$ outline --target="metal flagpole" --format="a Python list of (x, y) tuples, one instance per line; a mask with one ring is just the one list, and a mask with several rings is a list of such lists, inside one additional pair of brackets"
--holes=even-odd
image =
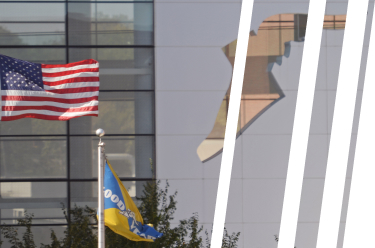
[(101, 141), (101, 137), (105, 135), (105, 131), (101, 128), (96, 130), (96, 135), (100, 137), (100, 140), (98, 146), (98, 248), (105, 248), (105, 237), (104, 216), (104, 191), (103, 193), (104, 185), (104, 172), (105, 158), (104, 149), (105, 143)]

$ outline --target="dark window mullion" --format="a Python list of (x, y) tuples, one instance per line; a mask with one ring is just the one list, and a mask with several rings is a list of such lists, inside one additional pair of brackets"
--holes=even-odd
[[(67, 205), (68, 213), (70, 213), (71, 207), (71, 197), (70, 176), (70, 123), (69, 119), (66, 123), (66, 128), (67, 128), (66, 132), (67, 138), (67, 185)], [(65, 0), (65, 45), (66, 59), (66, 63), (69, 63), (69, 31), (68, 24), (69, 26), (68, 20), (69, 22), (68, 11), (68, 0)], [(68, 222), (70, 222), (70, 214), (68, 214)]]
[(29, 23), (34, 24), (62, 24), (66, 22), (62, 21), (0, 21), (0, 24), (6, 23), (7, 24), (31, 24)]
[[(94, 3), (101, 3), (105, 4), (110, 3), (153, 3), (153, 1), (93, 1), (95, 0), (90, 1), (70, 0), (72, 1), (67, 1), (67, 2), (72, 3), (89, 3), (87, 4)], [(49, 0), (43, 1), (26, 1), (4, 0), (0, 0), (0, 3), (40, 3), (66, 3), (66, 2), (66, 0), (54, 1), (47, 1)]]
[[(19, 137), (65, 137), (68, 135), (64, 134), (43, 134), (39, 135), (0, 135), (0, 138), (4, 138)], [(104, 136), (112, 137), (116, 136), (120, 137), (139, 136), (155, 136), (155, 134), (107, 134)], [(69, 137), (74, 137), (81, 136), (88, 137), (86, 136), (96, 137), (96, 135), (94, 134), (70, 134)]]
[[(152, 45), (71, 45), (67, 48), (153, 48), (155, 47)], [(10, 49), (29, 48), (66, 48), (68, 47), (65, 45), (0, 45), (0, 48), (12, 48)]]
[[(0, 183), (13, 182), (96, 182), (98, 178), (81, 178), (75, 179), (69, 178), (71, 179), (63, 178), (34, 178), (13, 178), (9, 179), (0, 179)], [(152, 181), (156, 179), (150, 178), (122, 177), (118, 178), (122, 181)]]

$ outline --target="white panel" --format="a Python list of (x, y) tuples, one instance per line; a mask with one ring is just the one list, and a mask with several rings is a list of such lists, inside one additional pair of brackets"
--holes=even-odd
[(278, 234), (280, 225), (279, 223), (245, 223), (244, 226), (244, 233), (246, 234), (244, 237), (245, 248), (272, 248), (277, 247), (277, 243), (274, 236)]
[[(336, 91), (329, 91), (327, 92), (328, 100), (328, 105), (327, 109), (328, 113), (328, 132), (330, 132), (332, 128), (333, 115), (335, 103), (336, 95)], [(361, 103), (362, 95), (362, 90), (358, 90), (356, 95), (356, 102), (355, 104), (356, 110), (354, 113), (353, 124), (352, 133), (355, 134), (357, 133), (358, 127), (359, 113), (360, 115), (359, 108)]]
[[(289, 58), (283, 60), (283, 64), (281, 65), (281, 69), (286, 70), (287, 74), (287, 78), (288, 84), (287, 88), (282, 88), (282, 90), (292, 90), (296, 91), (298, 88), (300, 75), (302, 56), (303, 54), (304, 42), (291, 42), (291, 50)], [(285, 61), (285, 65), (283, 65), (284, 63)]]
[[(241, 3), (241, 0), (200, 0), (199, 3), (214, 3)], [(156, 4), (157, 3), (191, 3), (191, 1), (187, 0), (154, 0)]]
[[(230, 187), (226, 217), (225, 221), (226, 225), (229, 223), (243, 223), (243, 197), (242, 199), (243, 192), (242, 187), (243, 189), (242, 180), (240, 179), (233, 179), (232, 177)], [(204, 191), (204, 219), (201, 220), (205, 223), (209, 223), (213, 221), (215, 208), (215, 203), (217, 192), (218, 179), (205, 179), (203, 183)]]
[(244, 165), (243, 172), (243, 178), (286, 178), (287, 169), (291, 139), (291, 135), (243, 135), (243, 147), (244, 151), (243, 156)]
[(337, 86), (338, 77), (340, 65), (341, 53), (342, 47), (327, 47), (327, 89), (330, 90), (336, 90)]
[(156, 63), (158, 71), (156, 75), (156, 79), (158, 83), (155, 90), (212, 90), (217, 91), (222, 90), (224, 95), (229, 87), (232, 74), (232, 66), (222, 50), (217, 47), (158, 47), (157, 52)]
[[(329, 30), (327, 33), (327, 46), (330, 47), (340, 47), (341, 49), (343, 42), (344, 34), (345, 30)], [(344, 12), (343, 14), (345, 14)]]
[(203, 92), (195, 91), (158, 91), (156, 94), (156, 133), (159, 135), (175, 134), (174, 135), (182, 134), (199, 135), (208, 135), (211, 131), (224, 96), (223, 91), (207, 91)]
[(155, 46), (216, 46), (221, 48), (237, 38), (241, 4), (239, 3), (194, 3), (155, 3)]
[(285, 185), (285, 179), (243, 179), (243, 197), (244, 211), (243, 215), (244, 222), (280, 222), (282, 209), (284, 189)]
[(316, 246), (316, 239), (318, 231), (319, 225), (318, 227), (318, 222), (308, 223), (304, 222), (304, 223), (299, 222), (298, 225), (296, 239), (295, 244), (297, 248), (299, 247), (308, 248), (315, 248)]
[[(160, 166), (157, 166), (157, 173), (158, 179), (189, 179), (202, 178), (204, 166), (200, 160), (196, 152), (197, 148), (205, 136), (194, 136), (190, 135), (178, 136), (170, 135), (166, 136), (162, 136), (158, 135), (156, 141), (157, 152), (156, 156), (161, 163)], [(220, 167), (217, 164), (216, 167)]]
[(375, 187), (375, 166), (374, 168), (375, 159), (373, 155), (374, 151), (375, 129), (374, 131), (375, 122), (373, 98), (373, 93), (375, 90), (375, 74), (373, 69), (375, 65), (375, 37), (374, 33), (375, 29), (374, 19), (373, 18), (372, 29), (372, 36), (370, 42), (370, 46), (367, 63), (369, 68), (366, 73), (359, 124), (356, 149), (353, 169), (348, 212), (346, 230), (344, 240), (344, 248), (372, 246), (373, 241), (372, 237), (375, 230), (374, 226), (375, 218), (374, 207), (375, 209), (375, 200), (371, 196)]
[(242, 0), (241, 11), (237, 42), (231, 88), (226, 125), (222, 159), (220, 168), (220, 172), (215, 209), (214, 222), (211, 243), (211, 248), (218, 248), (222, 246), (223, 230), (225, 226), (225, 219), (231, 178), (234, 150), (235, 146), (239, 115), (244, 76), (249, 38), (251, 18), (253, 11), (253, 0)]
[(333, 248), (337, 246), (337, 242), (341, 213), (349, 150), (355, 106), (359, 72), (360, 66), (368, 2), (365, 0), (351, 0), (348, 5), (348, 9), (343, 46), (343, 50), (340, 63), (340, 68), (335, 106), (327, 166), (319, 227), (317, 243), (317, 248)]
[(361, 61), (361, 65), (359, 77), (358, 90), (363, 90), (364, 81), (366, 69), (367, 68), (367, 64), (366, 62), (368, 58), (368, 51), (369, 47), (368, 46), (364, 46), (363, 49), (362, 57)]
[[(303, 189), (301, 195), (301, 200), (298, 220), (300, 223), (313, 222), (319, 223), (320, 209), (322, 201), (322, 197), (324, 185), (324, 178), (316, 179), (310, 179), (304, 178), (303, 183)], [(314, 238), (316, 239), (316, 235)]]
[(324, 44), (324, 34), (327, 34), (327, 30), (323, 30), (322, 36), (323, 34), (322, 41), (319, 59), (317, 76), (316, 83), (316, 90), (326, 90), (327, 88), (327, 47), (322, 45)]
[(316, 91), (314, 97), (314, 102), (312, 112), (310, 128), (310, 134), (326, 134), (328, 133), (327, 116), (327, 92), (325, 91)]
[[(370, 2), (368, 7), (368, 11), (366, 24), (366, 28), (364, 40), (364, 46), (366, 47), (370, 46), (369, 45), (371, 30), (372, 21), (374, 10), (374, 0), (370, 0), (369, 2)], [(367, 58), (366, 60), (363, 61), (367, 61)], [(367, 53), (366, 54), (367, 56)]]
[[(243, 158), (242, 154), (244, 153), (243, 144), (243, 140), (244, 136), (242, 134), (241, 136), (237, 138), (235, 148), (233, 160), (231, 179), (239, 178), (243, 178), (244, 177), (243, 168)], [(204, 178), (213, 178), (217, 179), (219, 178), (220, 168), (220, 163), (222, 156), (222, 154), (221, 154), (203, 163), (200, 162), (204, 169)], [(246, 150), (247, 154), (248, 150)]]
[(309, 138), (306, 161), (304, 176), (306, 178), (325, 178), (325, 174), (328, 154), (329, 134), (322, 134), (320, 135), (310, 135)]
[[(280, 228), (280, 238), (278, 248), (286, 248), (293, 247), (295, 243), (296, 232), (297, 226), (302, 187), (310, 129), (313, 130), (316, 126), (317, 121), (314, 117), (313, 104), (319, 115), (321, 112), (320, 108), (321, 106), (320, 101), (314, 104), (314, 97), (320, 51), (320, 45), (322, 34), (325, 8), (326, 4), (326, 0), (310, 1), (306, 32), (298, 90), (291, 145), (286, 182)], [(315, 99), (320, 97), (317, 93)], [(325, 109), (323, 104), (323, 110)], [(327, 126), (323, 125), (323, 128)]]
[[(177, 209), (174, 215), (174, 220), (171, 221), (171, 223), (178, 224), (180, 220), (186, 219), (191, 217), (194, 213), (198, 213), (200, 220), (204, 219), (203, 210), (203, 200), (204, 198), (203, 194), (198, 192), (203, 192), (203, 179), (189, 180), (190, 179), (182, 180), (174, 180), (172, 179), (167, 181), (170, 186), (168, 190), (168, 194), (172, 194), (177, 191), (177, 197), (176, 199), (178, 203)], [(161, 180), (160, 187), (164, 189), (166, 184), (166, 180)]]

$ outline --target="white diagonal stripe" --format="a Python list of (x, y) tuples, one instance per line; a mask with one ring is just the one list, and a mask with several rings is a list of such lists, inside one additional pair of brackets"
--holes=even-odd
[(288, 169), (286, 183), (281, 221), (278, 248), (294, 248), (298, 217), (303, 180), (310, 125), (318, 65), (325, 10), (326, 0), (314, 0), (310, 2), (307, 23), (307, 27), (305, 39), (299, 84), (291, 145)]
[(247, 52), (251, 20), (254, 0), (243, 0), (242, 2), (239, 27), (237, 43), (235, 57), (233, 73), (229, 106), (225, 134), (222, 158), (217, 195), (216, 202), (213, 226), (213, 231), (211, 241), (211, 248), (222, 248), (222, 240), (227, 207), (228, 197), (231, 177), (233, 158), (236, 136), (240, 104), (243, 82)]
[(352, 127), (360, 66), (367, 13), (368, 4), (368, 0), (349, 0), (341, 60), (336, 97), (328, 158), (325, 181), (319, 227), (317, 242), (317, 248), (336, 248), (338, 236), (342, 205), (350, 143), (352, 131)]
[(375, 147), (374, 143), (375, 137), (375, 119), (373, 99), (373, 94), (375, 91), (375, 69), (375, 18), (373, 17), (371, 34), (366, 73), (362, 99), (361, 112), (359, 122), (358, 133), (352, 178), (345, 231), (344, 242), (343, 248), (362, 247), (370, 247), (373, 242), (373, 236), (375, 229), (374, 225), (375, 219), (375, 201), (373, 195), (373, 191), (375, 188), (375, 160), (374, 153)]

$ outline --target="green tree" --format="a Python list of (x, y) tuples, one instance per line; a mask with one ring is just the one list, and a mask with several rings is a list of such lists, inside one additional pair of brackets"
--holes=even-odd
[[(11, 246), (10, 248), (36, 248), (37, 246), (35, 245), (33, 235), (31, 230), (33, 214), (30, 214), (25, 211), (25, 217), (22, 219), (18, 219), (18, 225), (22, 226), (26, 228), (26, 230), (22, 236), (22, 240), (19, 239), (18, 234), (18, 228), (11, 226), (0, 226), (1, 227), (1, 231), (5, 239), (7, 239)], [(2, 245), (3, 241), (1, 241), (0, 246)]]
[[(181, 220), (177, 226), (172, 227), (171, 222), (176, 209), (177, 200), (176, 202), (177, 192), (169, 196), (168, 189), (169, 185), (168, 182), (164, 189), (160, 187), (160, 181), (154, 181), (146, 182), (143, 192), (143, 196), (137, 199), (140, 201), (139, 209), (144, 219), (144, 224), (153, 224), (155, 229), (163, 233), (163, 236), (154, 242), (137, 242), (131, 241), (115, 233), (110, 229), (106, 227), (105, 233), (106, 241), (106, 248), (116, 248), (120, 247), (135, 248), (199, 248), (210, 247), (210, 242), (207, 230), (205, 243), (201, 235), (203, 227), (198, 224), (198, 215), (194, 214), (189, 219)], [(51, 244), (41, 244), (40, 248), (93, 248), (97, 247), (97, 226), (96, 212), (93, 208), (76, 206), (68, 212), (63, 207), (65, 217), (68, 223), (68, 227), (64, 232), (64, 237), (59, 239), (53, 229), (50, 234), (51, 240)], [(36, 248), (31, 230), (32, 219), (33, 215), (25, 213), (25, 218), (17, 221), (20, 226), (26, 227), (26, 231), (23, 235), (21, 241), (18, 237), (18, 229), (15, 227), (5, 226), (1, 226), (1, 231), (7, 241), (12, 244), (11, 248)], [(240, 232), (229, 235), (225, 229), (222, 248), (236, 248)]]

